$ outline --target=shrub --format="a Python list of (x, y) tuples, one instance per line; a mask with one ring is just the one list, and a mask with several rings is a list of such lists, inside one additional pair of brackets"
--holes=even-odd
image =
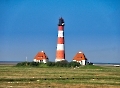
[(38, 62), (30, 62), (30, 65), (28, 66), (39, 66), (40, 63)]
[(69, 62), (66, 60), (62, 60), (64, 61), (59, 61), (55, 63), (55, 66), (60, 67), (67, 67), (67, 66)]
[(16, 66), (38, 66), (40, 64), (37, 62), (20, 62), (19, 64), (18, 62)]
[(47, 62), (47, 66), (55, 66), (55, 62)]
[(66, 60), (62, 60), (64, 61), (52, 62), (47, 62), (46, 64), (37, 62), (23, 62), (17, 63), (16, 67), (17, 66), (26, 66), (39, 67), (37, 66), (42, 67), (54, 67), (52, 66), (61, 67), (74, 67), (79, 66), (81, 65), (77, 62), (75, 62), (71, 61), (73, 62), (69, 62)]
[(80, 63), (73, 61), (71, 62), (69, 62), (68, 67), (73, 67), (80, 66)]
[(18, 62), (16, 66), (26, 66), (27, 64), (27, 62), (20, 62), (19, 64)]

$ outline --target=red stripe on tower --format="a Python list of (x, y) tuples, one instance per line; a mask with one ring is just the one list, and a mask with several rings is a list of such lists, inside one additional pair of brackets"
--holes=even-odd
[(65, 48), (64, 43), (64, 27), (65, 23), (64, 25), (64, 19), (62, 17), (59, 19), (58, 28), (58, 37), (57, 46), (56, 57), (55, 62), (65, 60), (65, 53), (64, 46)]

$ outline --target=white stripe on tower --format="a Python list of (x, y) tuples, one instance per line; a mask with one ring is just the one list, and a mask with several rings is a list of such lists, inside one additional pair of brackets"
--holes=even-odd
[(64, 50), (64, 44), (57, 44), (57, 50)]
[(64, 43), (64, 21), (61, 17), (59, 20), (58, 29), (58, 37), (57, 46), (56, 57), (56, 61), (55, 59), (56, 62), (59, 61), (65, 60), (65, 56)]
[(64, 31), (58, 31), (58, 37), (64, 37), (63, 32)]

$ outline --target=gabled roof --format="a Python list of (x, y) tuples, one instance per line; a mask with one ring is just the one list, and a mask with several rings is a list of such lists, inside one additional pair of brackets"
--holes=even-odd
[(79, 61), (83, 60), (87, 60), (87, 59), (84, 54), (83, 52), (79, 52), (74, 56), (73, 60)]
[(35, 55), (34, 59), (39, 60), (48, 59), (47, 54), (46, 56), (45, 52), (41, 51), (42, 52), (38, 52), (36, 56)]

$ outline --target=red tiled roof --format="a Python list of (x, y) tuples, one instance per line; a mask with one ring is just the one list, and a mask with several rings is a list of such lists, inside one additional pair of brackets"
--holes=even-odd
[(35, 55), (34, 59), (39, 60), (48, 59), (47, 54), (46, 56), (45, 52), (41, 51), (42, 52), (38, 52), (36, 56)]
[(84, 54), (85, 53), (79, 52), (74, 56), (73, 60), (79, 61), (83, 60), (87, 60)]

